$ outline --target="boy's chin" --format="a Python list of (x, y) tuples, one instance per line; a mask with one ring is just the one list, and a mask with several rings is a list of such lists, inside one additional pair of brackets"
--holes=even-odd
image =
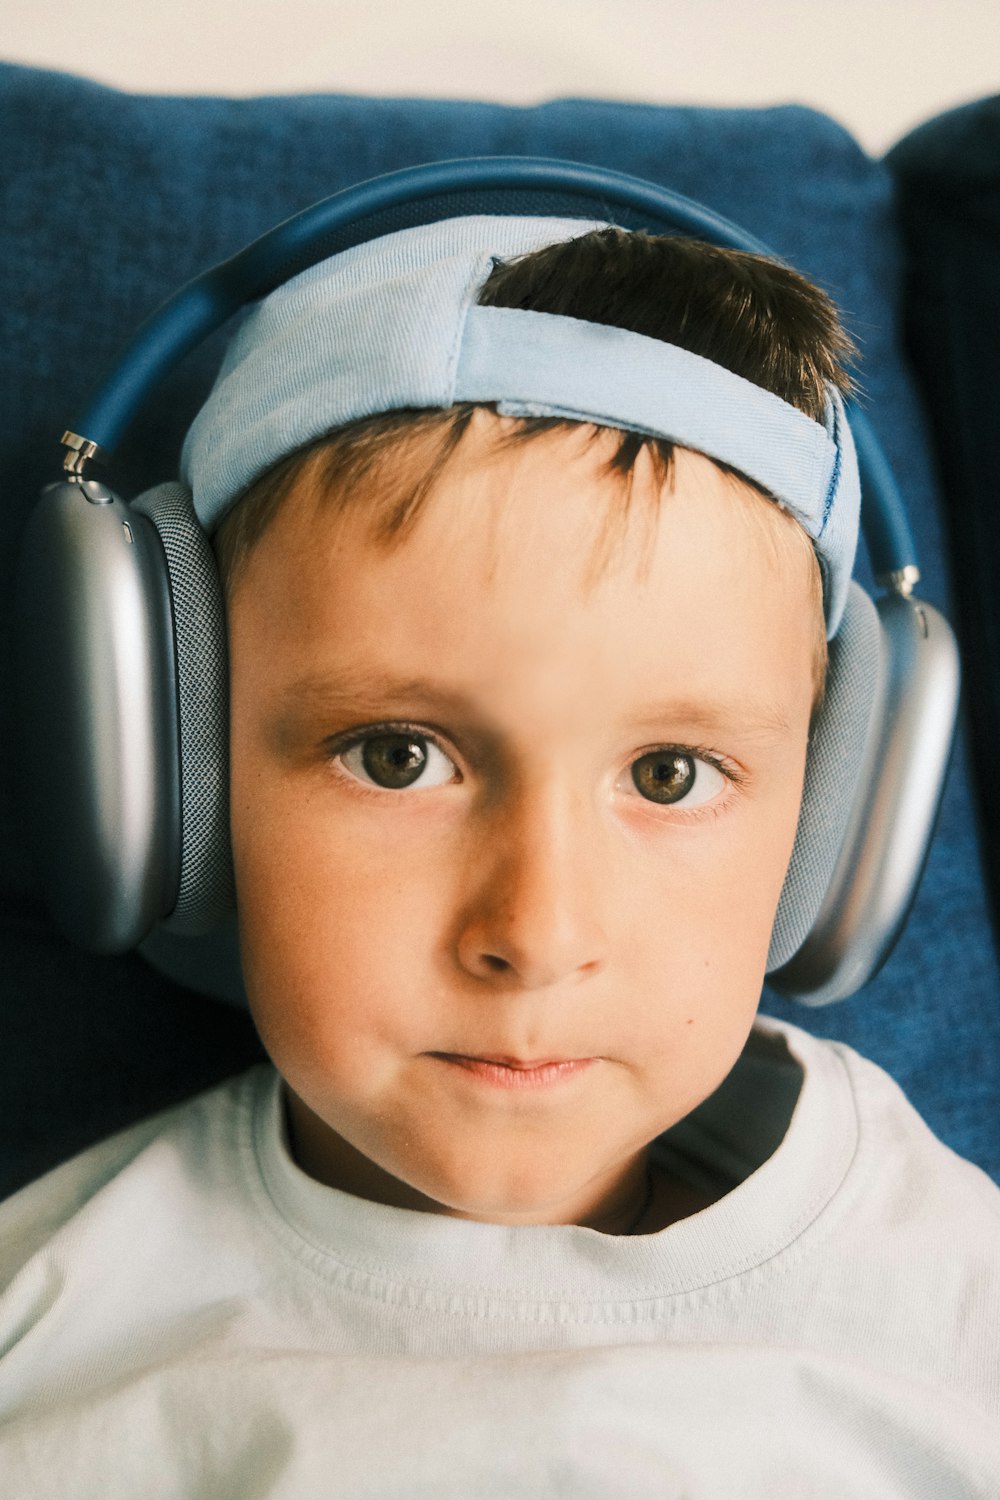
[(294, 1160), (309, 1175), (327, 1185), (385, 1206), (500, 1224), (599, 1224), (628, 1210), (647, 1190), (647, 1145), (665, 1126), (663, 1120), (649, 1120), (633, 1107), (630, 1131), (622, 1128), (630, 1113), (628, 1098), (616, 1098), (616, 1109), (586, 1110), (539, 1106), (490, 1111), (484, 1119), (467, 1109), (449, 1110), (447, 1092), (434, 1109), (367, 1104), (365, 1111), (337, 1108), (319, 1113), (286, 1083), (290, 1138)]
[(455, 1218), (506, 1225), (601, 1224), (616, 1217), (633, 1202), (640, 1184), (645, 1184), (645, 1151), (594, 1177), (595, 1160), (559, 1163), (539, 1158), (537, 1152), (525, 1161), (516, 1152), (499, 1159), (496, 1141), (480, 1152), (465, 1150), (458, 1159), (408, 1164), (401, 1185), (408, 1189), (409, 1206)]
[(498, 1130), (457, 1129), (446, 1134), (423, 1129), (410, 1118), (375, 1139), (368, 1130), (365, 1139), (347, 1137), (346, 1122), (338, 1121), (344, 1134), (326, 1123), (290, 1089), (286, 1094), (292, 1156), (300, 1168), (317, 1181), (364, 1199), (392, 1207), (496, 1223), (572, 1223), (596, 1206), (630, 1169), (628, 1162), (594, 1178), (604, 1153), (596, 1141), (584, 1142), (577, 1131), (570, 1150), (564, 1141), (545, 1141), (543, 1132), (535, 1139), (503, 1140)]

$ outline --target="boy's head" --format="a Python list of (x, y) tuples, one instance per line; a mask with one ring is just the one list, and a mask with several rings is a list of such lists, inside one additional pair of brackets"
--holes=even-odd
[[(822, 685), (825, 638), (842, 557), (821, 574), (810, 538), (762, 482), (648, 428), (517, 396), (517, 369), (498, 397), (359, 415), (328, 438), (280, 455), (223, 523), (217, 546), (227, 591), (231, 662), (232, 830), (246, 987), (264, 1041), (289, 1086), (290, 1116), (300, 1161), (317, 1176), (374, 1199), (503, 1222), (572, 1222), (623, 1228), (650, 1140), (686, 1115), (720, 1083), (742, 1049), (756, 1009), (774, 916), (797, 825), (810, 718)], [(476, 301), (634, 333), (695, 354), (690, 380), (716, 380), (738, 405), (746, 381), (826, 425), (847, 346), (827, 300), (791, 272), (732, 252), (604, 230), (485, 269)], [(287, 358), (288, 310), (278, 307), (273, 328), (242, 359)], [(388, 341), (372, 355), (374, 386), (392, 353)], [(202, 422), (200, 467), (219, 414)]]

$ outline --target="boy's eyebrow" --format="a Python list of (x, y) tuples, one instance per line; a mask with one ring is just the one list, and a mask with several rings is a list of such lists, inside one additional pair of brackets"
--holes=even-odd
[[(407, 702), (467, 715), (476, 708), (465, 693), (425, 678), (347, 668), (336, 673), (309, 673), (294, 682), (283, 697), (289, 711), (349, 707), (353, 713), (382, 713), (394, 702)], [(737, 731), (742, 735), (766, 738), (788, 736), (792, 731), (788, 715), (778, 704), (747, 698), (733, 698), (719, 704), (692, 697), (646, 702), (629, 719), (630, 728), (655, 728), (671, 720), (712, 733)]]
[(653, 727), (667, 719), (678, 719), (686, 725), (697, 725), (709, 732), (732, 731), (767, 738), (789, 735), (792, 731), (788, 716), (778, 705), (761, 701), (740, 698), (727, 700), (724, 705), (709, 703), (702, 700), (684, 699), (670, 700), (660, 704), (647, 705), (632, 721), (635, 728)]
[(454, 708), (468, 709), (470, 705), (466, 695), (424, 678), (399, 676), (390, 673), (345, 668), (335, 673), (316, 672), (305, 675), (290, 686), (285, 695), (286, 703), (297, 708), (303, 703), (320, 708), (335, 706), (349, 706), (352, 710), (377, 709), (388, 699), (418, 701)]

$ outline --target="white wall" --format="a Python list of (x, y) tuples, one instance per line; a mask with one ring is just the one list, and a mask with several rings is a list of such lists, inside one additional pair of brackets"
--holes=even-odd
[(2, 54), (6, 59), (67, 70), (137, 92), (245, 94), (325, 91), (489, 99), (524, 104), (567, 95), (670, 103), (755, 104), (796, 101), (821, 107), (848, 126), (871, 153), (879, 153), (913, 125), (947, 107), (1000, 90), (1000, 4), (993, 0), (593, 0), (3, 0)]

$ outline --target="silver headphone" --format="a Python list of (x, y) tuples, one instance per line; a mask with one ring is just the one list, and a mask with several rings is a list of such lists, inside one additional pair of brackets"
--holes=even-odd
[[(127, 504), (87, 474), (88, 463), (110, 455), (122, 433), (179, 359), (240, 308), (318, 260), (398, 229), (472, 213), (602, 218), (623, 227), (682, 233), (766, 255), (766, 247), (708, 210), (657, 186), (615, 172), (532, 158), (491, 158), (437, 164), (387, 175), (317, 203), (179, 291), (141, 328), (81, 422), (65, 435), (65, 478), (44, 492), (29, 521), (21, 548), (16, 603), (18, 684), (26, 794), (37, 831), (40, 880), (56, 921), (69, 938), (96, 951), (118, 952), (140, 945), (153, 961), (190, 985), (231, 999), (239, 995), (228, 821), (228, 674), (223, 607), (212, 551), (183, 485), (171, 480)], [(912, 902), (933, 830), (956, 721), (959, 675), (956, 641), (943, 615), (911, 594), (919, 575), (908, 525), (891, 473), (864, 415), (854, 410), (850, 420), (862, 472), (864, 537), (883, 596), (875, 602), (854, 582), (831, 650), (827, 692), (810, 740), (801, 816), (771, 940), (768, 970), (770, 985), (812, 1006), (843, 998), (860, 988), (888, 956)]]

